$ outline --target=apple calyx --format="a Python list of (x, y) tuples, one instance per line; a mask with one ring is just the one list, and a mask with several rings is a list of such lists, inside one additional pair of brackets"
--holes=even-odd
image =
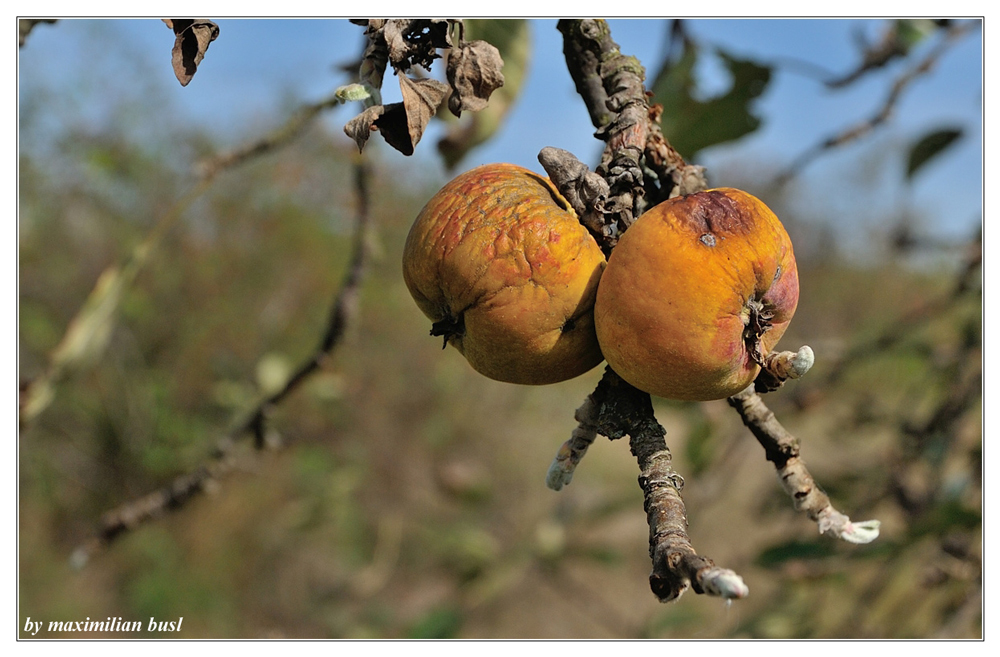
[(460, 313), (457, 317), (450, 314), (444, 317), (443, 319), (433, 323), (430, 332), (430, 336), (443, 336), (443, 340), (442, 349), (446, 349), (449, 342), (452, 338), (464, 336), (465, 332), (464, 315)]
[(763, 302), (751, 297), (746, 303), (744, 308), (743, 319), (745, 327), (743, 333), (743, 340), (750, 358), (759, 365), (763, 366), (765, 356), (762, 352), (762, 344), (761, 339), (765, 333), (771, 329), (775, 311), (766, 307)]

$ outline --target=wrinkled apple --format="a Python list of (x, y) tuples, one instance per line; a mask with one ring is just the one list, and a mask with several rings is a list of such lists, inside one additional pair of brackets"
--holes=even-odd
[(728, 187), (671, 199), (648, 210), (625, 231), (611, 255), (599, 287), (595, 308), (596, 332), (604, 355), (612, 369), (633, 386), (659, 397), (682, 400), (710, 400), (732, 396), (753, 382), (765, 357), (782, 336), (796, 308), (799, 290), (796, 265), (790, 240), (780, 221), (762, 201), (745, 192)]
[(512, 164), (488, 164), (466, 172), (445, 185), (422, 209), (409, 234), (403, 252), (403, 278), (417, 305), (433, 323), (431, 332), (461, 352), (473, 368), (492, 379), (519, 384), (544, 384), (563, 381), (588, 371), (603, 360), (594, 329), (593, 307), (601, 274), (606, 262), (598, 244), (578, 220), (577, 215), (548, 179)]

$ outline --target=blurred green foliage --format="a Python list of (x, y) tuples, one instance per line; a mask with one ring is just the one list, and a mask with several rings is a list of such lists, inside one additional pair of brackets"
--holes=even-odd
[[(19, 613), (35, 620), (184, 618), (184, 637), (452, 638), (895, 638), (980, 636), (982, 403), (979, 390), (982, 314), (978, 284), (956, 293), (961, 258), (948, 254), (915, 268), (905, 254), (886, 249), (875, 264), (845, 260), (829, 245), (799, 254), (802, 301), (782, 346), (812, 345), (819, 356), (814, 371), (767, 400), (803, 445), (803, 457), (837, 506), (857, 519), (880, 518), (884, 534), (871, 546), (852, 546), (815, 535), (815, 525), (794, 511), (757, 444), (723, 401), (696, 405), (654, 400), (685, 487), (692, 540), (700, 551), (743, 575), (754, 594), (730, 608), (690, 592), (674, 605), (659, 605), (648, 589), (647, 530), (635, 463), (624, 443), (596, 442), (568, 488), (556, 494), (544, 487), (545, 468), (573, 427), (573, 412), (598, 381), (600, 368), (565, 384), (538, 388), (505, 385), (479, 377), (454, 350), (443, 351), (403, 285), (399, 260), (408, 225), (435, 188), (377, 160), (373, 183), (374, 257), (362, 290), (360, 320), (321, 372), (274, 410), (270, 423), (283, 439), (282, 449), (238, 452), (235, 471), (182, 509), (122, 536), (79, 571), (68, 566), (72, 551), (90, 536), (103, 512), (161, 486), (205, 462), (218, 439), (263, 390), (314, 350), (348, 259), (355, 206), (349, 149), (342, 138), (318, 125), (292, 145), (223, 175), (175, 227), (127, 291), (101, 357), (59, 385), (52, 405), (19, 435)], [(35, 148), (30, 129), (21, 143), (19, 226), (19, 374), (23, 382), (37, 376), (103, 269), (120, 262), (192, 180), (185, 158), (219, 149), (210, 137), (177, 126), (169, 143), (131, 138), (118, 124), (94, 131), (68, 121), (54, 148)], [(789, 229), (809, 245), (814, 227), (788, 218)], [(783, 218), (782, 196), (756, 189)]]
[(664, 106), (661, 121), (663, 132), (673, 147), (685, 158), (691, 160), (701, 149), (737, 139), (753, 132), (761, 125), (761, 121), (752, 108), (753, 101), (765, 92), (771, 78), (771, 67), (733, 56), (718, 48), (712, 54), (718, 58), (732, 77), (728, 91), (706, 99), (699, 91), (695, 71), (699, 58), (704, 56), (703, 47), (684, 35), (679, 40), (679, 51), (672, 57), (665, 61), (650, 86), (653, 101)]

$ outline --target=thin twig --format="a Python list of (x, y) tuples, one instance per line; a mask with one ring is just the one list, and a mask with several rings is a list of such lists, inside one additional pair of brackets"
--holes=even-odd
[(741, 392), (727, 400), (737, 411), (745, 424), (765, 450), (766, 458), (773, 463), (786, 492), (792, 497), (796, 509), (807, 513), (810, 518), (818, 523), (820, 533), (829, 533), (852, 543), (868, 543), (878, 536), (879, 522), (875, 520), (852, 523), (848, 517), (835, 509), (829, 498), (816, 484), (800, 457), (798, 440), (782, 426), (751, 385)]
[(351, 260), (339, 291), (334, 300), (323, 336), (314, 352), (308, 356), (280, 390), (261, 400), (229, 434), (219, 441), (206, 463), (191, 472), (178, 476), (169, 484), (154, 492), (123, 504), (103, 515), (97, 533), (75, 551), (71, 561), (80, 567), (98, 550), (105, 547), (122, 534), (170, 511), (180, 509), (196, 494), (204, 492), (211, 483), (233, 469), (235, 448), (238, 440), (252, 434), (256, 449), (264, 448), (268, 413), (310, 377), (330, 356), (357, 312), (360, 286), (368, 262), (370, 216), (367, 162), (357, 155), (355, 166), (355, 181), (358, 205)]
[(211, 179), (223, 171), (232, 169), (252, 159), (276, 150), (289, 143), (302, 133), (321, 113), (336, 106), (342, 102), (335, 95), (322, 100), (302, 106), (278, 129), (254, 142), (233, 150), (199, 162), (197, 166), (200, 177)]
[(944, 53), (961, 37), (971, 30), (977, 22), (969, 21), (956, 24), (947, 29), (941, 41), (929, 52), (927, 56), (896, 79), (881, 107), (869, 118), (843, 130), (831, 136), (800, 154), (777, 178), (775, 184), (784, 185), (802, 170), (806, 166), (825, 152), (829, 150), (857, 140), (867, 135), (884, 123), (891, 117), (896, 105), (906, 89), (919, 77), (930, 72)]

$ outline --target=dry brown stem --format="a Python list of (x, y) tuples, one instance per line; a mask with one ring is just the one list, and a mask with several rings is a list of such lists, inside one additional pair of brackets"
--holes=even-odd
[(662, 603), (679, 598), (690, 583), (695, 592), (732, 598), (746, 597), (748, 590), (740, 577), (731, 570), (718, 568), (712, 560), (698, 555), (692, 545), (687, 533), (686, 509), (680, 493), (683, 487), (683, 479), (671, 466), (672, 457), (665, 441), (665, 431), (654, 417), (650, 396), (627, 383), (608, 367), (593, 396), (603, 400), (598, 413), (598, 431), (612, 439), (629, 435), (631, 450), (640, 468), (639, 484), (644, 494), (644, 505), (650, 530), (649, 547), (653, 567), (649, 577), (651, 589)]
[(360, 284), (368, 262), (370, 217), (368, 179), (368, 164), (358, 155), (355, 161), (355, 183), (358, 202), (356, 226), (351, 260), (339, 291), (335, 297), (323, 336), (314, 352), (305, 359), (280, 390), (262, 399), (230, 433), (218, 442), (208, 461), (193, 471), (176, 477), (171, 483), (152, 493), (125, 503), (103, 515), (97, 533), (75, 551), (71, 561), (81, 567), (94, 552), (106, 546), (122, 534), (168, 512), (182, 508), (191, 499), (233, 468), (235, 448), (238, 440), (245, 436), (253, 436), (255, 448), (262, 449), (268, 442), (267, 416), (276, 406), (321, 367), (342, 339), (345, 329), (357, 313)]
[(606, 146), (598, 172), (606, 179), (611, 189), (606, 208), (606, 223), (616, 225), (619, 233), (624, 231), (639, 213), (636, 204), (643, 193), (643, 179), (639, 161), (644, 151), (648, 129), (648, 107), (643, 84), (644, 70), (636, 59), (622, 54), (618, 46), (611, 38), (610, 29), (604, 20), (560, 20), (557, 27), (564, 36), (564, 51), (569, 69), (578, 91), (583, 97), (596, 130), (595, 136), (605, 141)]
[(546, 483), (549, 488), (556, 491), (560, 490), (571, 482), (575, 469), (592, 443), (596, 440), (599, 429), (597, 424), (599, 415), (601, 402), (595, 397), (596, 391), (585, 399), (583, 404), (576, 410), (574, 418), (580, 423), (572, 433), (570, 439), (565, 442), (559, 450), (550, 467), (546, 479)]

